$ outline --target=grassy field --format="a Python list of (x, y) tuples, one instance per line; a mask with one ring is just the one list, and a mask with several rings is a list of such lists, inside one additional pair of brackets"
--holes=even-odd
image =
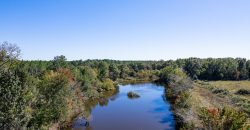
[(193, 89), (190, 90), (191, 96), (189, 100), (190, 100), (191, 105), (190, 112), (186, 112), (185, 116), (184, 114), (185, 119), (195, 123), (196, 128), (198, 128), (202, 127), (198, 116), (199, 110), (199, 109), (203, 107), (210, 108), (222, 108), (226, 106), (229, 107), (245, 111), (249, 116), (249, 124), (250, 122), (250, 95), (248, 94), (243, 95), (239, 94), (237, 94), (238, 91), (243, 89), (246, 90), (250, 91), (250, 81), (211, 81), (207, 82), (203, 81), (196, 81), (194, 85)]
[(250, 93), (250, 81), (212, 81), (214, 82), (209, 82), (210, 84), (216, 88), (224, 89), (228, 91), (229, 93), (229, 95), (234, 96), (236, 96), (240, 98), (245, 99), (249, 101), (250, 101), (250, 94), (240, 95), (242, 94), (238, 94), (236, 93), (240, 90), (248, 90)]
[[(211, 85), (215, 87), (225, 89), (227, 90), (232, 94), (236, 93), (239, 89), (245, 89), (250, 90), (250, 81), (210, 81), (212, 82), (207, 82)], [(247, 96), (246, 94), (246, 97), (250, 98), (250, 95)]]
[[(223, 105), (227, 105), (231, 106), (236, 107), (239, 109), (243, 109), (244, 111), (250, 115), (250, 81), (212, 81), (210, 82), (199, 82), (197, 83), (203, 87), (201, 88), (205, 88), (209, 90), (215, 95), (218, 97), (222, 98), (226, 103), (222, 103)], [(242, 92), (242, 91), (247, 92), (244, 94), (238, 92)]]

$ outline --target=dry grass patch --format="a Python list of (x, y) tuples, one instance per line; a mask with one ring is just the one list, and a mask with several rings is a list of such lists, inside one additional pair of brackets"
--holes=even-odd
[(243, 89), (250, 90), (250, 81), (212, 81), (208, 83), (211, 84), (211, 85), (216, 87), (219, 88), (225, 89), (229, 91), (229, 92), (233, 94), (237, 92), (239, 89)]
[[(193, 89), (189, 92), (191, 92), (191, 99), (190, 97), (191, 105), (191, 111), (189, 115), (186, 115), (186, 118), (191, 121), (195, 122), (195, 127), (198, 128), (202, 128), (202, 123), (198, 116), (201, 108), (211, 108), (211, 109), (215, 108), (219, 108), (221, 109), (226, 106), (229, 107), (239, 109), (241, 109), (241, 107), (237, 107), (236, 108), (237, 104), (232, 103), (232, 96), (229, 96), (234, 94), (235, 93), (233, 92), (243, 88), (245, 87), (240, 87), (236, 89), (233, 85), (227, 82), (224, 83), (229, 84), (230, 84), (231, 88), (232, 89), (227, 89), (226, 87), (219, 87), (220, 84), (223, 84), (223, 86), (225, 86), (225, 84), (222, 83), (225, 81), (219, 82), (221, 81), (217, 81), (216, 84), (218, 86), (215, 86), (215, 82), (209, 83), (211, 82), (205, 82), (199, 81), (195, 83)], [(213, 90), (227, 90), (229, 93), (222, 96), (221, 97), (221, 93), (218, 92), (220, 91), (217, 91), (218, 93), (213, 92)], [(234, 84), (238, 84), (240, 83), (236, 83)]]
[[(212, 91), (215, 89), (223, 89), (229, 92), (229, 94), (224, 97), (230, 99), (232, 104), (236, 106), (240, 109), (242, 109), (250, 115), (250, 95), (248, 94), (250, 91), (250, 81), (220, 81), (202, 82), (200, 80), (200, 84), (204, 84), (201, 86), (203, 86), (210, 89), (210, 91), (212, 87)], [(243, 92), (244, 90), (244, 94)]]

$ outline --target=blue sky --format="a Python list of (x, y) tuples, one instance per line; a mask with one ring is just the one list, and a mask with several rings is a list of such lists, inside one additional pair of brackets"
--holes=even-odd
[(34, 59), (49, 60), (58, 55), (65, 55), (69, 60), (84, 59), (106, 59), (129, 60), (150, 60), (171, 59), (193, 57), (198, 57), (202, 58), (211, 57), (244, 57), (250, 59), (250, 0), (0, 0), (0, 42), (7, 41), (17, 44), (22, 50), (22, 58), (28, 60), (36, 60)]

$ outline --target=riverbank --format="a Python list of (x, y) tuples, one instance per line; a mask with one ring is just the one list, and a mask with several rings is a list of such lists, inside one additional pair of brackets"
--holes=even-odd
[(123, 79), (119, 79), (116, 81), (118, 85), (119, 84), (124, 84), (122, 85), (127, 84), (132, 84), (145, 83), (154, 82), (158, 80), (159, 78), (158, 77), (150, 78), (135, 78), (131, 77), (129, 78)]
[(246, 113), (248, 113), (247, 119), (247, 123), (244, 124), (243, 130), (249, 128), (250, 121), (250, 117), (248, 112), (249, 106), (249, 99), (250, 99), (249, 95), (238, 95), (236, 94), (238, 90), (243, 89), (250, 89), (250, 82), (248, 81), (213, 81), (209, 82), (199, 81), (195, 81), (193, 88), (189, 90), (191, 96), (188, 100), (189, 103), (190, 101), (190, 108), (187, 109), (183, 108), (179, 108), (175, 109), (175, 113), (180, 120), (179, 120), (179, 124), (184, 126), (184, 128), (189, 129), (204, 129), (204, 125), (202, 121), (199, 116), (202, 108), (207, 108), (211, 110), (219, 108), (219, 109), (223, 109), (224, 107), (236, 109), (234, 110), (239, 111), (243, 110)]
[(91, 110), (91, 106), (92, 108), (93, 104), (102, 103), (97, 100), (98, 99), (105, 99), (117, 93), (118, 87), (117, 83), (113, 83), (114, 87), (114, 89), (103, 90), (101, 91), (91, 90), (84, 92), (82, 92), (81, 88), (81, 84), (77, 83), (71, 89), (72, 94), (71, 99), (68, 99), (68, 103), (67, 107), (69, 108), (68, 111), (68, 112), (60, 123), (55, 123), (49, 128), (54, 130), (54, 128), (61, 129), (69, 129), (72, 125), (72, 121), (78, 117), (85, 117), (87, 120), (88, 115), (90, 115)]

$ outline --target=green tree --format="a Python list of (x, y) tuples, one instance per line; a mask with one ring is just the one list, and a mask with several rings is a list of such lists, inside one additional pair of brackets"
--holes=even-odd
[(82, 87), (81, 85), (82, 91), (84, 91), (92, 87), (93, 87), (94, 82), (99, 79), (97, 79), (97, 74), (95, 70), (88, 66), (82, 66), (84, 67), (80, 67), (80, 75), (81, 75), (78, 80), (79, 81), (82, 83)]
[(18, 72), (22, 77), (18, 76), (16, 71), (15, 73), (14, 73), (9, 70), (10, 71), (0, 71), (0, 111), (0, 125), (4, 126), (4, 128), (9, 129), (16, 129), (25, 128), (27, 124), (31, 118), (32, 111), (31, 106), (34, 100), (35, 96), (34, 91), (33, 92), (34, 87), (30, 86), (30, 82), (26, 82), (27, 78), (23, 73)]
[(67, 60), (65, 56), (61, 55), (62, 56), (58, 56), (54, 57), (53, 61), (52, 59), (52, 65), (51, 63), (50, 69), (55, 70), (59, 69), (60, 68), (67, 68), (68, 66)]
[(246, 68), (248, 72), (248, 78), (250, 78), (250, 60), (248, 60), (246, 64)]
[(21, 49), (20, 51), (19, 47), (14, 44), (13, 44), (6, 42), (2, 42), (4, 43), (0, 43), (0, 68), (2, 68), (7, 65), (8, 65), (9, 68), (12, 64), (14, 64), (15, 61), (17, 61), (20, 55)]
[(102, 61), (101, 61), (98, 66), (98, 70), (99, 74), (98, 72), (98, 77), (101, 81), (102, 80), (106, 78), (108, 78), (109, 72), (109, 66), (106, 62)]
[(34, 117), (32, 121), (30, 122), (30, 126), (32, 126), (36, 128), (40, 128), (45, 126), (49, 126), (52, 122), (57, 122), (66, 113), (67, 107), (67, 100), (66, 100), (69, 94), (69, 81), (66, 76), (61, 73), (55, 72), (49, 72), (44, 75), (44, 76), (42, 81), (39, 86), (39, 93), (38, 97), (37, 102), (34, 109), (35, 111), (33, 117)]
[(248, 79), (248, 75), (247, 64), (247, 60), (242, 58), (238, 58), (236, 59), (238, 62), (238, 68), (237, 69), (239, 74), (237, 78), (241, 80), (245, 80)]
[(187, 77), (185, 73), (179, 68), (175, 68), (170, 66), (166, 66), (168, 67), (163, 68), (160, 73), (160, 80), (165, 83), (169, 84), (169, 83), (174, 81), (177, 76), (182, 78), (186, 78)]
[(199, 79), (198, 78), (202, 72), (203, 71), (202, 66), (202, 61), (200, 59), (196, 58), (191, 58), (187, 59), (184, 69), (185, 69), (185, 70), (191, 78), (195, 79)]
[[(33, 88), (34, 82), (30, 79), (29, 79), (26, 73), (25, 73), (20, 69), (21, 70), (14, 68), (19, 65), (18, 62), (17, 63), (20, 54), (20, 50), (16, 45), (5, 42), (4, 43), (0, 45), (0, 100), (0, 125), (5, 129), (18, 129), (26, 127), (27, 124), (31, 117), (31, 107), (34, 97), (34, 86)], [(32, 86), (30, 81), (32, 81)]]
[(121, 73), (120, 74), (120, 78), (124, 78), (123, 79), (127, 78), (130, 72), (130, 70), (127, 65), (124, 64), (120, 66)]
[(116, 79), (119, 78), (120, 71), (117, 66), (116, 64), (110, 64), (109, 69), (109, 77), (114, 81), (118, 80)]

